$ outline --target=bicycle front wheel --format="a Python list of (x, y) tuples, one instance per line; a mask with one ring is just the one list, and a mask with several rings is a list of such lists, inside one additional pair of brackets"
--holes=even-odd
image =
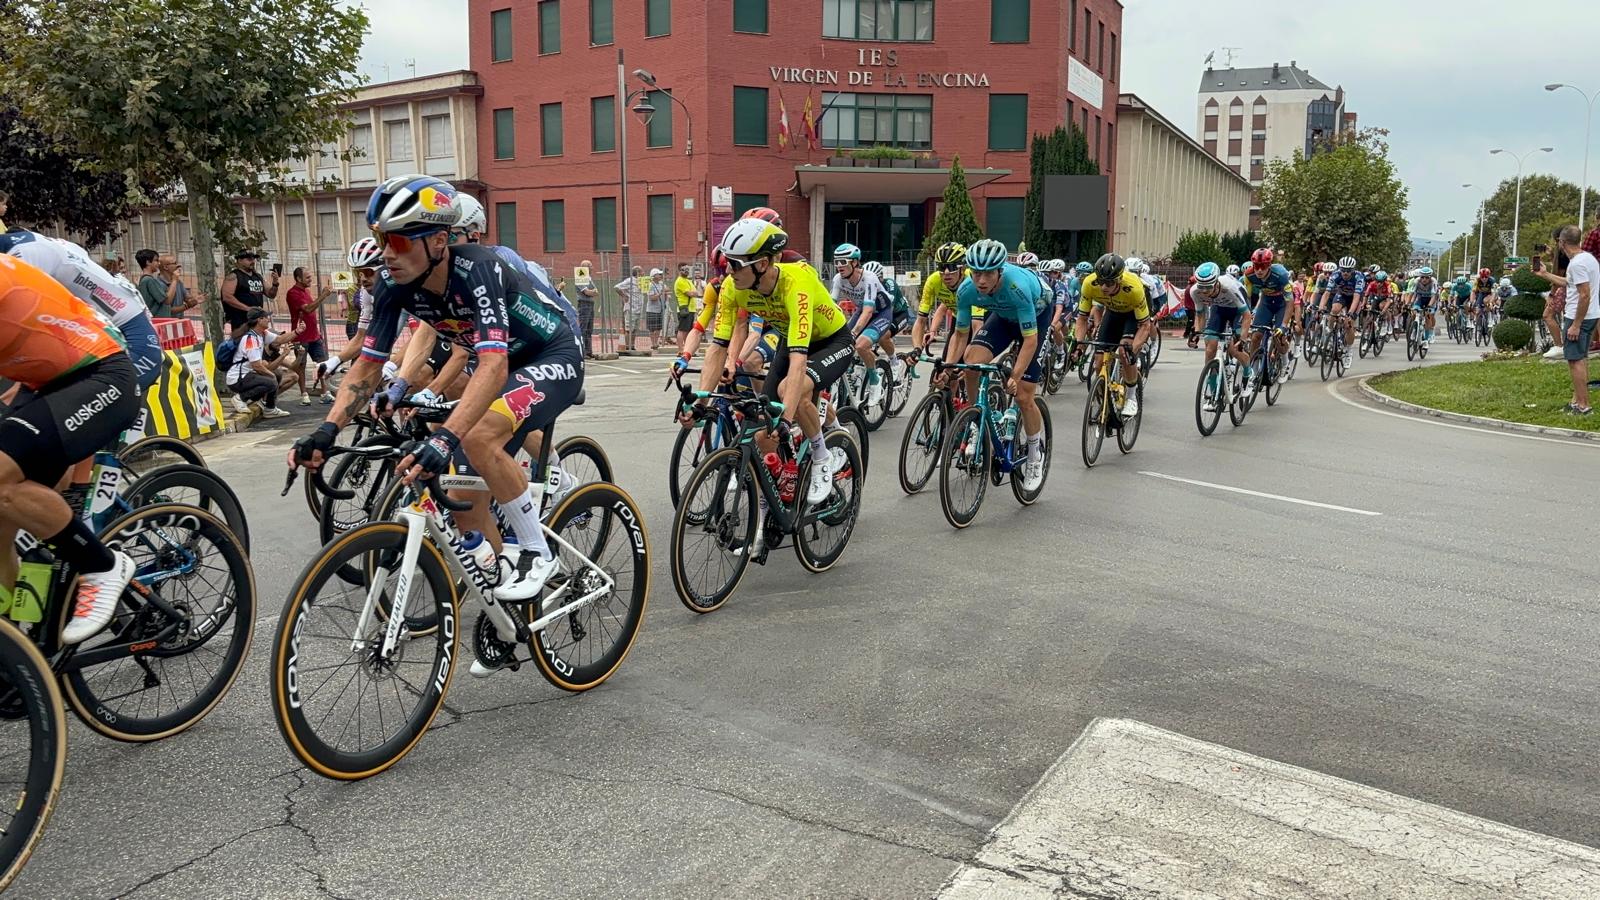
[(152, 435), (143, 438), (125, 447), (117, 453), (118, 461), (131, 477), (136, 479), (144, 473), (159, 467), (176, 463), (186, 463), (206, 468), (205, 460), (199, 450), (179, 438), (163, 435)]
[[(878, 380), (875, 386), (870, 383), (864, 388), (865, 397), (858, 407), (864, 416), (868, 431), (876, 431), (883, 423), (888, 415), (890, 385), (892, 374), (888, 362), (880, 359), (876, 361), (875, 370)], [(875, 403), (873, 397), (874, 391), (877, 395)]]
[[(1035, 404), (1042, 417), (1042, 474), (1039, 486), (1033, 492), (1024, 489), (1019, 472), (1013, 471), (1011, 479), (1012, 490), (1019, 503), (1025, 506), (1035, 504), (1042, 494), (1044, 483), (1048, 480), (1053, 444), (1053, 427), (1048, 409), (1040, 398), (1035, 397)], [(1026, 455), (1026, 439), (1019, 435), (1017, 446), (1019, 460)]]
[(868, 469), (869, 463), (870, 434), (865, 417), (859, 409), (852, 407), (839, 407), (836, 412), (837, 422), (854, 441), (860, 457), (860, 462), (863, 473)]
[(914, 411), (903, 435), (899, 464), (899, 482), (905, 494), (915, 494), (925, 488), (936, 467), (948, 418), (946, 406), (940, 393), (936, 391), (924, 396)]
[(889, 391), (888, 412), (889, 417), (896, 417), (905, 409), (912, 391), (911, 368), (905, 363), (898, 359), (890, 363), (890, 372), (896, 372), (892, 387)]
[(1140, 402), (1140, 408), (1137, 414), (1130, 418), (1124, 417), (1121, 427), (1117, 431), (1117, 441), (1120, 452), (1124, 454), (1131, 452), (1139, 434), (1144, 413), (1143, 403), (1144, 383), (1142, 379), (1137, 385), (1129, 386), (1128, 390), (1136, 392), (1136, 396)]
[(1223, 371), (1220, 358), (1216, 358), (1205, 365), (1200, 375), (1196, 390), (1195, 408), (1197, 428), (1202, 436), (1210, 436), (1218, 425), (1222, 412), (1222, 405), (1219, 401), (1224, 396), (1222, 383)]
[(1096, 463), (1105, 438), (1108, 397), (1108, 390), (1104, 378), (1097, 373), (1090, 383), (1083, 416), (1081, 445), (1083, 461), (1086, 467), (1092, 468)]
[[(333, 465), (326, 481), (332, 489), (354, 491), (355, 497), (343, 499), (318, 493), (322, 510), (319, 536), (324, 545), (341, 535), (374, 519), (383, 520), (392, 516), (377, 514), (379, 502), (395, 480), (394, 460), (370, 457), (352, 453), (339, 458)], [(356, 445), (363, 447), (391, 444), (393, 439), (386, 436), (376, 436)], [(314, 485), (314, 479), (306, 478), (307, 485)]]
[(690, 478), (676, 512), (670, 539), (671, 571), (675, 588), (682, 603), (694, 613), (709, 613), (723, 605), (740, 583), (750, 560), (757, 528), (764, 527), (758, 520), (757, 487), (754, 473), (739, 448), (726, 448), (710, 454)]
[(32, 854), (54, 809), (62, 783), (67, 745), (67, 730), (62, 698), (55, 678), (39, 650), (8, 621), (0, 620), (0, 705), (6, 710), (5, 717), (23, 723), (26, 728), (11, 727), (5, 757), (12, 759), (9, 786), (0, 795), (0, 893), (8, 889)]
[[(309, 769), (334, 780), (356, 780), (380, 773), (402, 759), (422, 737), (442, 706), (459, 650), (456, 595), (446, 562), (432, 541), (422, 541), (415, 571), (411, 573), (408, 612), (427, 612), (442, 625), (423, 637), (403, 631), (391, 655), (383, 653), (387, 615), (398, 589), (408, 525), (398, 522), (373, 522), (341, 535), (308, 564), (288, 596), (274, 638), (270, 677), (273, 708), (277, 725), (291, 752)], [(350, 585), (336, 574), (346, 568), (374, 574), (365, 584)]]
[(693, 473), (709, 454), (723, 447), (719, 436), (721, 428), (719, 418), (713, 417), (689, 428), (680, 428), (679, 433), (675, 436), (669, 464), (669, 493), (674, 509), (678, 506), (682, 496), (682, 489)]
[(981, 507), (989, 478), (992, 455), (983, 419), (984, 410), (978, 406), (969, 406), (956, 415), (949, 428), (941, 451), (940, 474), (940, 491), (941, 509), (948, 523), (957, 529), (964, 528), (971, 524)]
[(800, 470), (797, 489), (801, 494), (797, 501), (799, 510), (795, 531), (795, 552), (802, 566), (815, 574), (831, 569), (843, 553), (859, 515), (864, 479), (864, 473), (860, 456), (853, 440), (847, 434), (836, 432), (827, 437), (826, 445), (833, 454), (844, 454), (844, 461), (835, 474), (829, 495), (820, 504), (805, 504), (804, 487), (809, 484), (811, 460)]

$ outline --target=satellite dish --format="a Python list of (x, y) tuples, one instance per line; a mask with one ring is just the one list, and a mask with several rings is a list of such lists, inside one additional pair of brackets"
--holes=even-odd
[(1211, 51), (1207, 56), (1204, 62), (1209, 68), (1213, 61), (1215, 55), (1215, 51)]

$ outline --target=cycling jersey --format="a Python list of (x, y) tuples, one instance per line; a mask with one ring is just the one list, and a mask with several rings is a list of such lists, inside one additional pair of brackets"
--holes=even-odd
[(1496, 284), (1493, 278), (1480, 278), (1476, 280), (1474, 287), (1475, 291), (1481, 295), (1487, 295), (1492, 292)]
[(1103, 305), (1108, 311), (1120, 313), (1135, 313), (1137, 319), (1142, 320), (1150, 317), (1149, 304), (1142, 281), (1131, 273), (1124, 271), (1118, 280), (1121, 290), (1114, 295), (1108, 294), (1107, 289), (1101, 286), (1098, 275), (1091, 274), (1084, 281), (1077, 311), (1083, 314), (1091, 313), (1094, 304)]
[(767, 296), (754, 289), (741, 291), (733, 285), (731, 277), (723, 282), (713, 339), (719, 346), (727, 346), (732, 336), (737, 315), (741, 311), (760, 318), (783, 332), (790, 352), (806, 352), (846, 326), (844, 314), (828, 293), (816, 271), (805, 262), (789, 263), (775, 263), (778, 274), (772, 293)]
[(1390, 285), (1386, 282), (1373, 282), (1366, 286), (1365, 296), (1372, 298), (1388, 298), (1391, 294)]
[(1412, 294), (1418, 300), (1431, 299), (1436, 292), (1437, 287), (1437, 283), (1434, 279), (1427, 277), (1420, 277), (1412, 285)]
[(1197, 304), (1205, 303), (1215, 307), (1244, 309), (1248, 304), (1243, 289), (1238, 280), (1224, 273), (1217, 278), (1217, 294), (1212, 298), (1203, 287), (1198, 284), (1190, 289), (1190, 296)]
[(1289, 272), (1282, 264), (1273, 263), (1264, 276), (1253, 271), (1244, 277), (1244, 286), (1250, 297), (1254, 299), (1263, 295), (1270, 297), (1282, 297), (1289, 285), (1291, 278)]
[(81, 368), (124, 353), (113, 328), (95, 310), (41, 270), (11, 256), (0, 254), (0, 375), (35, 390)]
[(852, 304), (858, 310), (869, 303), (879, 308), (884, 305), (885, 290), (881, 281), (873, 273), (858, 269), (859, 279), (853, 284), (837, 272), (833, 277), (829, 294), (837, 302), (842, 305), (846, 303)]
[(1063, 308), (1070, 309), (1075, 308), (1081, 296), (1082, 284), (1082, 277), (1073, 275), (1063, 280), (1067, 288), (1067, 293), (1066, 302)]
[(883, 283), (883, 289), (887, 297), (887, 302), (895, 319), (910, 313), (910, 306), (899, 284), (891, 279)]
[(536, 262), (523, 259), (514, 251), (502, 245), (490, 245), (501, 258), (519, 269), (527, 276), (535, 290), (545, 298), (552, 300), (561, 311), (574, 335), (581, 335), (577, 310), (565, 296), (554, 289), (553, 284), (546, 269)]
[(1066, 279), (1047, 280), (1046, 285), (1052, 297), (1051, 307), (1065, 309), (1071, 302), (1071, 291)]
[(1466, 282), (1455, 282), (1452, 287), (1453, 294), (1458, 301), (1464, 301), (1470, 297), (1472, 290), (1471, 285)]
[(1500, 300), (1505, 300), (1517, 295), (1516, 289), (1511, 286), (1502, 286), (1496, 290), (1496, 295)]
[(969, 331), (975, 305), (980, 298), (985, 302), (989, 319), (998, 318), (1018, 324), (1022, 337), (1036, 333), (1039, 316), (1047, 301), (1043, 285), (1034, 273), (1010, 263), (1002, 265), (1000, 281), (992, 294), (980, 294), (972, 277), (964, 280), (957, 290), (956, 327), (957, 331)]
[(1351, 271), (1348, 276), (1342, 271), (1329, 277), (1325, 288), (1326, 292), (1332, 294), (1335, 302), (1348, 304), (1350, 299), (1363, 294), (1365, 285), (1365, 277), (1359, 271)]
[[(957, 306), (957, 291), (960, 286), (959, 281), (956, 289), (949, 289), (940, 273), (932, 272), (924, 281), (918, 313), (923, 316), (931, 315), (937, 302), (953, 312)], [(973, 307), (972, 314), (973, 318), (984, 318), (987, 312), (981, 307)]]

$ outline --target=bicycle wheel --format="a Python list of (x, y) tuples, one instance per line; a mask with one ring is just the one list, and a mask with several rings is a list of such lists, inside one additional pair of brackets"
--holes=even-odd
[(851, 436), (857, 448), (863, 473), (869, 468), (870, 444), (869, 433), (864, 416), (859, 409), (852, 407), (840, 407), (836, 413), (837, 423)]
[[(1035, 403), (1042, 417), (1042, 477), (1037, 489), (1029, 491), (1023, 488), (1020, 472), (1012, 472), (1011, 484), (1014, 496), (1021, 505), (1034, 505), (1042, 494), (1044, 484), (1048, 479), (1053, 443), (1053, 429), (1048, 409), (1040, 398), (1035, 397)], [(1019, 439), (1017, 449), (1020, 454), (1026, 454), (1026, 438), (1019, 434)]]
[[(573, 435), (559, 442), (555, 448), (555, 455), (559, 466), (576, 480), (578, 486), (594, 483), (615, 483), (611, 464), (606, 453), (596, 440), (585, 435)], [(548, 517), (550, 511), (545, 509), (544, 516)]]
[(11, 786), (0, 793), (0, 893), (6, 890), (24, 867), (35, 848), (54, 809), (62, 783), (67, 746), (67, 723), (57, 681), (39, 650), (8, 621), (0, 620), (0, 705), (6, 709), (5, 717), (25, 723), (26, 732), (13, 728), (3, 756), (12, 760), (7, 781)]
[[(361, 620), (369, 595), (395, 595), (408, 529), (403, 522), (376, 521), (353, 529), (323, 548), (300, 575), (286, 600), (274, 638), (270, 677), (274, 718), (290, 751), (309, 769), (331, 779), (354, 780), (381, 773), (405, 756), (423, 736), (442, 706), (459, 650), (456, 592), (445, 560), (432, 540), (422, 540), (415, 570), (410, 575), (407, 611), (426, 611), (443, 625), (422, 638), (403, 633), (391, 656), (383, 657), (388, 604), (373, 603), (372, 613)], [(351, 586), (335, 575), (343, 568), (374, 572), (374, 583)]]
[(939, 459), (939, 453), (948, 420), (948, 410), (941, 394), (936, 391), (925, 395), (913, 412), (902, 438), (898, 470), (900, 487), (907, 494), (915, 494), (924, 489), (934, 472)]
[(1341, 378), (1344, 377), (1348, 369), (1347, 356), (1346, 352), (1341, 347), (1336, 349), (1334, 356), (1334, 361), (1337, 377)]
[(1371, 350), (1373, 339), (1370, 323), (1368, 326), (1362, 328), (1358, 340), (1358, 351), (1360, 358), (1365, 359)]
[[(1261, 388), (1261, 381), (1265, 374), (1266, 340), (1250, 357), (1250, 365), (1256, 379), (1256, 389), (1252, 391), (1245, 391), (1245, 381), (1242, 371), (1236, 373), (1233, 383), (1236, 403), (1239, 407), (1236, 419), (1232, 422), (1235, 426), (1239, 425), (1246, 414), (1252, 409)], [(1234, 412), (1230, 407), (1230, 417), (1234, 416)]]
[[(726, 448), (710, 454), (690, 478), (675, 515), (670, 541), (671, 569), (674, 585), (682, 604), (695, 613), (708, 613), (722, 606), (740, 583), (749, 563), (749, 552), (755, 540), (756, 529), (765, 525), (758, 521), (758, 487), (750, 465), (745, 464), (739, 448)], [(692, 509), (702, 510), (700, 522), (692, 522), (688, 513)]]
[(130, 506), (136, 508), (160, 504), (182, 504), (199, 507), (223, 520), (247, 552), (251, 548), (247, 518), (240, 500), (227, 482), (210, 470), (186, 463), (177, 463), (153, 469), (127, 487), (124, 498)]
[(178, 463), (186, 463), (206, 468), (205, 460), (199, 450), (179, 438), (162, 435), (152, 435), (143, 438), (121, 449), (117, 454), (118, 461), (134, 480), (146, 472), (162, 466)]
[[(881, 426), (887, 417), (892, 374), (886, 360), (876, 360), (875, 369), (879, 380), (876, 389), (869, 384), (865, 389), (865, 395), (858, 408), (863, 415), (869, 431), (875, 431)], [(879, 395), (875, 403), (872, 394), (875, 389)]]
[(1266, 401), (1269, 407), (1275, 405), (1280, 394), (1285, 378), (1281, 377), (1280, 367), (1293, 365), (1291, 356), (1276, 366), (1272, 367), (1272, 371), (1268, 374), (1265, 369), (1259, 377), (1264, 379), (1263, 387), (1266, 397)]
[(1420, 343), (1420, 325), (1413, 322), (1413, 326), (1408, 330), (1406, 335), (1407, 357), (1408, 361), (1414, 360)]
[(970, 406), (956, 415), (949, 428), (940, 455), (940, 491), (941, 509), (948, 523), (957, 529), (964, 528), (971, 524), (981, 507), (992, 463), (992, 454), (981, 407)]
[(1049, 353), (1043, 361), (1043, 388), (1047, 394), (1053, 395), (1058, 393), (1065, 370), (1066, 350), (1052, 342)]
[(707, 455), (721, 448), (719, 417), (712, 417), (691, 428), (681, 428), (674, 440), (669, 467), (669, 492), (673, 507), (677, 507), (681, 498), (683, 485)]
[(888, 413), (889, 417), (895, 417), (904, 411), (912, 392), (912, 385), (911, 368), (902, 360), (897, 358), (889, 363), (891, 372), (895, 375), (891, 388), (888, 392)]
[[(1227, 409), (1231, 424), (1235, 427), (1240, 426), (1253, 406), (1256, 396), (1255, 392), (1246, 392), (1242, 370), (1236, 363), (1224, 369), (1223, 377), (1228, 384), (1229, 398)], [(1251, 359), (1253, 365), (1261, 365), (1259, 356)], [(1262, 370), (1258, 369), (1256, 378), (1260, 379)]]
[[(1197, 383), (1195, 402), (1196, 426), (1203, 437), (1211, 435), (1219, 422), (1222, 411), (1221, 405), (1217, 402), (1222, 394), (1222, 366), (1219, 358), (1214, 358), (1204, 366)], [(1204, 408), (1209, 402), (1212, 408), (1208, 411)]]
[(648, 599), (650, 574), (648, 540), (640, 511), (630, 496), (616, 484), (588, 483), (567, 496), (551, 515), (548, 526), (559, 540), (550, 542), (559, 560), (558, 574), (550, 579), (539, 603), (524, 608), (530, 624), (545, 614), (588, 597), (589, 601), (532, 632), (531, 655), (542, 676), (559, 689), (576, 692), (592, 689), (610, 677), (626, 658), (640, 630)]
[[(235, 535), (221, 520), (202, 510), (175, 503), (138, 508), (110, 524), (100, 535), (109, 548), (128, 554), (136, 564), (135, 581), (179, 611), (176, 634), (162, 635), (174, 623), (133, 588), (125, 591), (106, 630), (77, 646), (79, 654), (107, 643), (146, 642), (135, 652), (84, 668), (73, 668), (69, 658), (61, 678), (64, 697), (77, 716), (101, 735), (127, 742), (149, 742), (186, 730), (206, 715), (231, 688), (248, 655), (255, 622), (255, 583), (250, 561)], [(70, 614), (71, 603), (61, 603), (56, 627), (63, 627)]]
[(1153, 345), (1150, 354), (1150, 360), (1151, 366), (1158, 362), (1162, 352), (1163, 346), (1163, 333), (1160, 327), (1154, 328), (1154, 336), (1149, 343)]
[[(395, 481), (394, 459), (372, 458), (357, 454), (347, 454), (334, 462), (326, 479), (330, 488), (355, 491), (355, 497), (343, 500), (319, 493), (323, 512), (320, 518), (319, 536), (324, 546), (340, 535), (369, 522), (393, 517), (378, 514), (379, 502)], [(380, 436), (369, 439), (356, 446), (388, 446), (393, 444), (393, 438)], [(306, 483), (311, 484), (313, 479), (307, 478)]]
[(1138, 384), (1132, 387), (1140, 403), (1139, 413), (1131, 418), (1124, 418), (1121, 426), (1117, 431), (1117, 441), (1120, 452), (1124, 454), (1131, 452), (1139, 434), (1144, 412), (1143, 403), (1144, 383), (1142, 379)]
[(1092, 468), (1096, 463), (1105, 438), (1108, 398), (1108, 389), (1102, 376), (1097, 373), (1090, 382), (1083, 418), (1081, 444), (1082, 455), (1085, 466)]
[[(828, 436), (826, 443), (832, 453), (844, 453), (845, 461), (833, 478), (833, 489), (825, 500), (815, 505), (805, 504), (803, 495), (799, 500), (800, 510), (794, 534), (796, 556), (805, 569), (814, 573), (821, 573), (831, 568), (843, 553), (858, 519), (864, 482), (864, 473), (857, 449), (848, 434), (836, 432)], [(798, 489), (803, 493), (809, 481), (811, 460), (799, 472)]]

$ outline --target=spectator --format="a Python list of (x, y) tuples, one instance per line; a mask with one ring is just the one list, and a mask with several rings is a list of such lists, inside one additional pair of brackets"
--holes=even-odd
[(1539, 255), (1539, 246), (1535, 247), (1534, 272), (1554, 286), (1546, 296), (1544, 322), (1553, 344), (1544, 354), (1545, 359), (1564, 359), (1564, 330), (1560, 325), (1565, 306), (1567, 288), (1565, 278), (1568, 262), (1568, 256), (1560, 245), (1561, 228), (1557, 228), (1551, 237), (1555, 244), (1553, 270), (1543, 271)]
[(624, 349), (628, 351), (636, 350), (636, 335), (645, 307), (645, 295), (648, 288), (648, 282), (641, 267), (635, 266), (631, 270), (631, 275), (615, 285), (614, 290), (622, 298), (625, 340)]
[(586, 259), (579, 264), (586, 274), (576, 281), (577, 307), (579, 318), (580, 340), (583, 345), (583, 354), (586, 359), (594, 358), (592, 340), (596, 301), (599, 295), (592, 276), (592, 262)]
[[(301, 395), (301, 406), (311, 405), (310, 393), (307, 387), (306, 366), (308, 360), (321, 364), (328, 359), (328, 353), (320, 332), (318, 310), (331, 294), (331, 288), (325, 285), (314, 301), (309, 290), (312, 283), (312, 273), (302, 265), (293, 270), (293, 285), (288, 289), (287, 296), (293, 339), (301, 348), (295, 370)], [(329, 405), (333, 402), (333, 395), (325, 390), (322, 394), (322, 402)]]
[(189, 310), (199, 306), (199, 300), (190, 297), (182, 280), (182, 267), (175, 254), (166, 251), (158, 256), (158, 276), (164, 285), (171, 285), (175, 287), (172, 311), (175, 316), (180, 316)]
[(650, 275), (645, 303), (646, 319), (646, 326), (650, 333), (652, 350), (660, 348), (663, 325), (663, 313), (667, 292), (669, 288), (664, 277), (664, 269), (652, 268)]
[(269, 284), (256, 269), (260, 254), (251, 250), (241, 250), (235, 254), (236, 266), (225, 276), (221, 289), (224, 316), (235, 338), (246, 323), (249, 312), (253, 309), (265, 309), (267, 298), (276, 298), (281, 275), (276, 271), (272, 272)]
[(678, 275), (674, 283), (674, 290), (677, 306), (676, 337), (677, 351), (681, 354), (694, 319), (693, 299), (701, 296), (703, 292), (689, 279), (690, 265), (686, 261), (678, 265)]
[(125, 264), (121, 258), (114, 254), (104, 258), (102, 266), (120, 284), (126, 287), (131, 291), (137, 291), (137, 287), (124, 276)]
[(249, 403), (261, 401), (263, 418), (287, 417), (288, 412), (277, 408), (278, 393), (294, 378), (294, 373), (282, 370), (282, 357), (277, 364), (267, 360), (267, 349), (285, 342), (292, 336), (287, 334), (273, 337), (268, 330), (271, 315), (263, 308), (256, 308), (247, 312), (234, 361), (227, 373), (227, 383), (234, 395), (233, 404), (236, 412), (247, 412)]
[(1582, 233), (1576, 225), (1563, 228), (1557, 239), (1561, 248), (1569, 258), (1565, 276), (1566, 297), (1563, 321), (1565, 342), (1564, 355), (1568, 363), (1573, 385), (1573, 399), (1566, 410), (1569, 414), (1583, 416), (1592, 415), (1588, 392), (1587, 354), (1596, 325), (1600, 320), (1600, 263), (1594, 254), (1582, 249)]
[(159, 276), (160, 264), (160, 256), (153, 249), (141, 249), (135, 253), (135, 260), (140, 270), (141, 276), (137, 286), (138, 291), (149, 313), (152, 318), (175, 318), (174, 301), (180, 284), (175, 280), (171, 283), (166, 282)]
[(6, 191), (0, 190), (0, 232), (5, 231), (7, 227), (4, 222), (4, 217), (8, 212), (9, 195)]

